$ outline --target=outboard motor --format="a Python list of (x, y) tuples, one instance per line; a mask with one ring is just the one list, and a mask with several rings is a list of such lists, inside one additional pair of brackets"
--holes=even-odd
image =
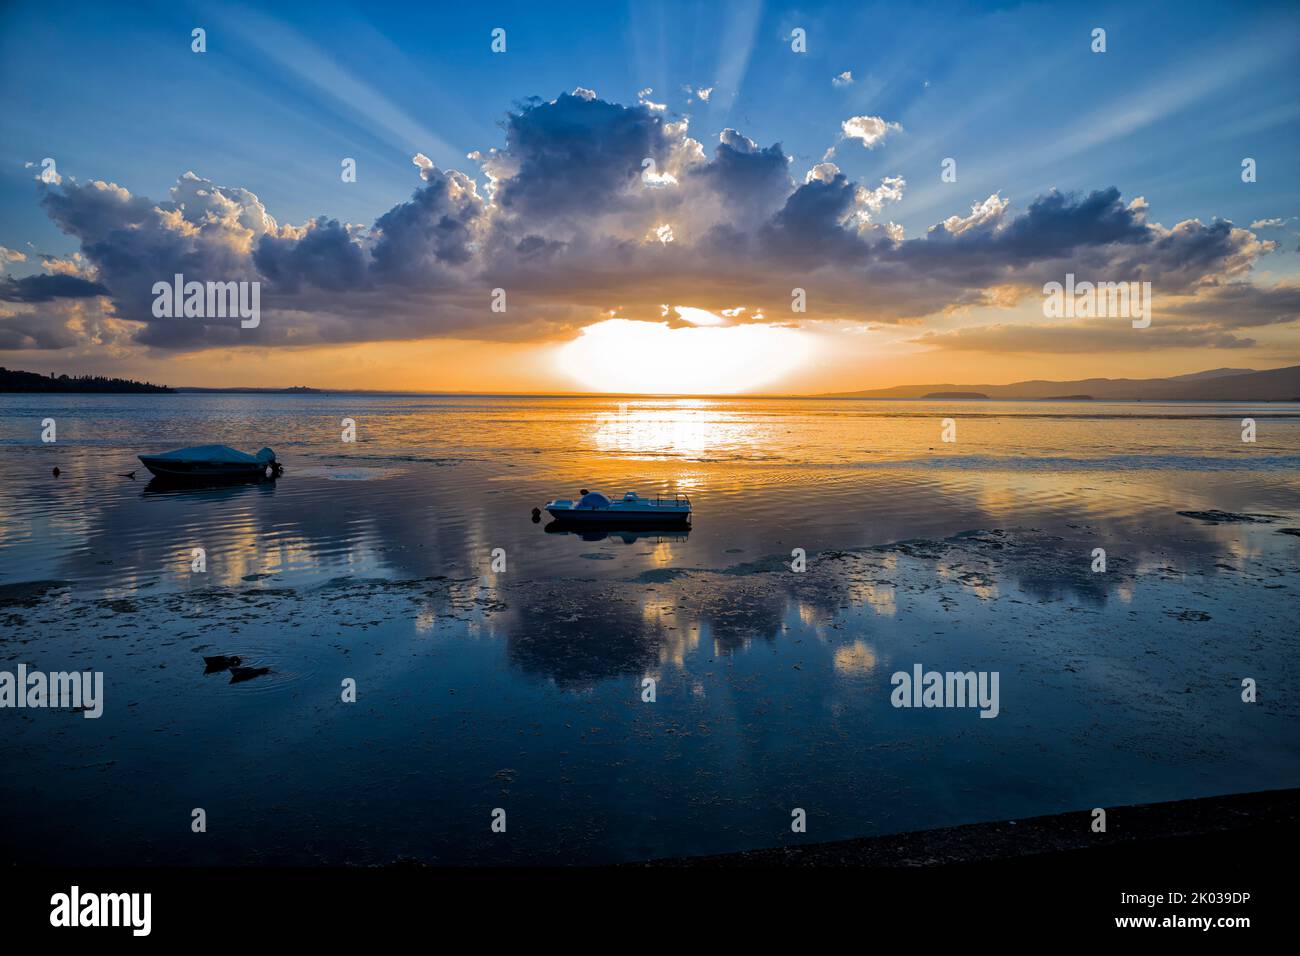
[(264, 469), (264, 474), (274, 479), (279, 477), (283, 471), (283, 467), (277, 462), (275, 452), (268, 447), (263, 447), (255, 455), (258, 461), (263, 463)]

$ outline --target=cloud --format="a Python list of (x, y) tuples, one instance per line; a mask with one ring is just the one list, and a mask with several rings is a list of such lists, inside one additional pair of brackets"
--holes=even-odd
[(482, 168), (497, 184), (494, 200), (506, 217), (521, 217), (530, 222), (558, 218), (572, 224), (573, 217), (599, 217), (632, 205), (644, 158), (652, 158), (665, 169), (671, 145), (665, 121), (644, 106), (626, 107), (596, 99), (590, 100), (566, 94), (551, 103), (528, 106), (509, 115), (505, 124), (506, 146), (490, 155)]
[(654, 112), (665, 112), (667, 108), (666, 104), (658, 104), (649, 100), (649, 96), (654, 92), (652, 88), (647, 87), (638, 92), (637, 96), (639, 104)]
[(1183, 324), (1204, 324), (1211, 321), (1218, 328), (1239, 329), (1300, 322), (1300, 285), (1293, 283), (1280, 283), (1270, 287), (1258, 286), (1247, 282), (1237, 281), (1209, 288), (1199, 295), (1172, 302), (1166, 310), (1173, 321)]
[(69, 298), (84, 298), (108, 294), (108, 289), (100, 283), (69, 275), (42, 275), (38, 274), (19, 279), (8, 278), (0, 282), (0, 301), (23, 303), (37, 303)]
[(691, 177), (691, 185), (701, 185), (720, 206), (716, 214), (717, 218), (745, 228), (755, 227), (774, 213), (789, 195), (791, 186), (788, 158), (779, 143), (763, 148), (736, 130), (728, 127), (721, 132), (712, 162), (693, 167)]
[(262, 234), (253, 252), (253, 263), (273, 293), (297, 293), (307, 286), (330, 291), (353, 291), (365, 288), (368, 282), (368, 265), (361, 244), (337, 221), (320, 217), (302, 229)]
[(872, 149), (881, 142), (891, 131), (902, 131), (900, 123), (884, 121), (880, 116), (852, 116), (841, 124), (843, 139), (858, 140), (867, 149)]
[[(726, 320), (722, 316), (706, 310), (687, 306), (677, 306), (673, 309), (683, 321), (695, 326), (721, 326), (726, 324)], [(725, 313), (733, 310), (721, 310)]]
[(999, 324), (923, 334), (911, 341), (934, 349), (1003, 353), (1079, 353), (1142, 352), (1182, 348), (1215, 349), (1250, 348), (1257, 342), (1212, 328), (1172, 328), (1154, 324), (1149, 328), (1137, 330), (1113, 320), (1094, 320), (1089, 323), (1059, 326), (1016, 324)]
[(238, 319), (214, 325), (152, 319), (153, 284), (180, 273), (192, 281), (253, 281), (259, 278), (251, 255), (257, 238), (276, 229), (276, 224), (254, 194), (241, 188), (219, 187), (187, 171), (172, 189), (170, 201), (158, 202), (135, 196), (116, 184), (94, 181), (84, 185), (68, 179), (57, 188), (45, 188), (41, 202), (57, 226), (80, 240), (82, 253), (94, 269), (98, 282), (109, 291), (117, 317), (145, 323), (137, 337), (142, 344), (176, 348), (238, 343)]
[[(166, 350), (416, 339), (437, 336), (515, 340), (566, 337), (618, 304), (627, 318), (659, 317), (661, 303), (683, 302), (719, 314), (739, 301), (750, 303), (734, 324), (850, 319), (903, 324), (968, 306), (995, 307), (1070, 273), (1100, 281), (1150, 281), (1181, 335), (1229, 348), (1234, 327), (1295, 321), (1293, 290), (1262, 292), (1248, 280), (1253, 263), (1276, 245), (1224, 220), (1159, 225), (1145, 199), (1125, 201), (1115, 186), (1081, 194), (1050, 192), (1023, 202), (995, 193), (940, 221), (912, 240), (881, 217), (906, 194), (902, 176), (888, 175), (873, 184), (852, 180), (833, 162), (818, 163), (797, 182), (781, 143), (762, 145), (735, 128), (724, 128), (710, 154), (691, 134), (687, 118), (671, 122), (648, 104), (618, 105), (581, 89), (550, 100), (529, 99), (505, 116), (500, 145), (472, 152), (478, 169), (443, 169), (419, 152), (411, 159), (419, 177), (410, 196), (361, 225), (321, 214), (301, 224), (279, 223), (255, 194), (186, 172), (160, 201), (102, 181), (37, 184), (41, 205), (54, 223), (80, 245), (75, 257), (44, 263), (51, 275), (4, 281), (0, 296), (12, 304), (6, 341), (56, 349), (95, 336)], [(151, 287), (179, 273), (192, 281), (258, 281), (262, 289), (262, 321), (255, 330), (221, 319), (155, 319)], [(877, 117), (852, 117), (853, 137), (869, 148), (900, 126)], [(968, 331), (930, 341), (934, 347), (969, 348), (980, 336)], [(805, 317), (790, 312), (791, 288), (806, 288), (810, 305)], [(507, 291), (507, 312), (491, 310), (493, 288)], [(49, 317), (54, 333), (35, 334), (36, 313)], [(1171, 327), (1137, 348), (1176, 341)], [(81, 313), (55, 313), (55, 306), (81, 301)]]
[(95, 297), (37, 300), (13, 309), (0, 304), (0, 350), (64, 350), (83, 346), (100, 358), (115, 355), (131, 346), (131, 334), (125, 323), (118, 322), (107, 315), (100, 306), (105, 300)]
[(73, 320), (77, 310), (75, 304), (64, 301), (56, 304), (52, 307), (6, 315), (0, 312), (0, 350), (10, 351), (67, 349), (78, 345), (83, 340)]
[(851, 72), (846, 70), (832, 78), (832, 85), (835, 87), (845, 87), (854, 83), (854, 78)]

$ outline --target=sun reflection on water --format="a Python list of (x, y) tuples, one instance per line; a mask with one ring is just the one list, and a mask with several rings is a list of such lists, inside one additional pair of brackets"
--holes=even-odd
[(590, 441), (597, 452), (618, 454), (634, 458), (700, 458), (725, 448), (732, 457), (740, 449), (757, 449), (766, 437), (761, 426), (750, 416), (741, 415), (716, 403), (695, 399), (677, 399), (668, 401), (621, 403), (616, 410), (596, 413)]

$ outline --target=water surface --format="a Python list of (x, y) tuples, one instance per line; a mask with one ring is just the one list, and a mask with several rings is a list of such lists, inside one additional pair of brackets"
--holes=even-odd
[[(1, 802), (11, 857), (104, 862), (597, 862), (770, 846), (788, 839), (791, 807), (808, 809), (811, 839), (822, 840), (1078, 808), (1299, 785), (1295, 606), (1300, 446), (1300, 405), (924, 402), (185, 394), (170, 396), (0, 396), (0, 667), (103, 669), (107, 710), (99, 721), (57, 711), (3, 711)], [(689, 534), (568, 535), (531, 521), (531, 508), (580, 490), (689, 493), (697, 511)], [(184, 491), (155, 488), (133, 456), (211, 442), (276, 450), (287, 471), (276, 483)], [(889, 674), (917, 662), (939, 669), (1000, 670), (1003, 713), (986, 721), (969, 711), (892, 709)], [(202, 654), (236, 653), (271, 670), (243, 684), (203, 673)], [(1213, 523), (1177, 513), (1217, 510), (1260, 518)], [(1260, 703), (1240, 703), (1240, 677), (1258, 677)], [(188, 829), (196, 805), (214, 821), (201, 840)], [(493, 807), (508, 809), (507, 835), (487, 829)], [(338, 700), (345, 677), (358, 681), (358, 703)], [(793, 548), (809, 554), (806, 574), (788, 569)], [(1256, 419), (1258, 441), (1241, 442), (1242, 418)], [(58, 442), (40, 443), (43, 419), (56, 420)], [(1107, 550), (1108, 572), (1090, 572), (1095, 547)], [(957, 442), (941, 441), (942, 419), (956, 419)], [(644, 678), (657, 680), (657, 701), (642, 702)], [(343, 418), (355, 420), (358, 441), (342, 442)], [(193, 548), (205, 549), (206, 571), (192, 571)], [(506, 572), (490, 570), (496, 548), (506, 552)]]

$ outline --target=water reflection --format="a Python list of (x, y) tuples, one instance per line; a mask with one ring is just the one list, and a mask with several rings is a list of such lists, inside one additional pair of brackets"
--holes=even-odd
[(590, 441), (597, 452), (634, 458), (700, 458), (719, 454), (725, 458), (761, 457), (753, 454), (763, 444), (779, 437), (768, 423), (743, 410), (704, 400), (679, 399), (667, 401), (641, 402), (622, 402), (614, 412), (603, 411), (595, 413)]
[(242, 481), (182, 482), (154, 477), (148, 481), (141, 490), (141, 497), (175, 497), (185, 499), (200, 499), (214, 501), (230, 500), (253, 490), (266, 494), (273, 494), (276, 486), (276, 480), (256, 481)]
[[(21, 781), (0, 779), (0, 804), (32, 859), (76, 859), (90, 840), (105, 861), (273, 859), (384, 864), (406, 856), (439, 861), (601, 862), (769, 845), (789, 826), (771, 813), (817, 791), (825, 813), (821, 839), (1193, 795), (1225, 778), (1248, 790), (1295, 785), (1296, 720), (1289, 709), (1232, 707), (1224, 674), (1265, 673), (1282, 689), (1300, 683), (1291, 643), (1297, 538), (1291, 536), (1300, 478), (1286, 470), (1210, 448), (1216, 419), (1096, 419), (962, 416), (962, 453), (936, 451), (934, 410), (819, 402), (633, 402), (620, 433), (617, 403), (597, 400), (180, 397), (170, 402), (42, 397), (41, 412), (69, 418), (71, 442), (54, 449), (16, 441), (13, 423), (0, 414), (0, 611), (15, 640), (0, 642), (0, 657), (108, 672), (113, 704), (93, 727), (69, 735), (66, 720), (22, 720), (0, 742), (0, 758), (29, 769)], [(276, 484), (163, 491), (120, 478), (142, 436), (166, 446), (203, 438), (245, 445), (254, 432), (294, 464)], [(530, 512), (565, 487), (652, 491), (690, 488), (697, 512), (691, 529), (534, 526)], [(1002, 672), (1007, 705), (996, 721), (892, 709), (888, 674), (913, 662)], [(210, 787), (239, 824), (197, 850), (167, 811)], [(503, 789), (541, 825), (485, 847), (461, 809), (500, 805)], [(1286, 515), (1274, 524), (1205, 524), (1177, 512), (1212, 508)], [(1294, 456), (1300, 431), (1275, 419), (1265, 455)], [(250, 679), (203, 678), (214, 654), (238, 656)], [(364, 423), (358, 448), (340, 448), (336, 423), (346, 413)], [(339, 705), (339, 681), (349, 675), (363, 688), (356, 708)], [(1211, 471), (1176, 458), (1181, 447), (1229, 463)], [(1171, 459), (1150, 471), (1132, 464), (1144, 446)], [(639, 696), (647, 675), (660, 685), (653, 708)], [(1107, 573), (1091, 571), (1091, 550), (1107, 549)], [(791, 571), (791, 549), (807, 550), (808, 571)], [(190, 569), (193, 547), (206, 548), (207, 572)], [(509, 572), (491, 570), (494, 549), (508, 552)], [(1051, 467), (1023, 468), (1021, 460), (1050, 454)]]
[(847, 676), (864, 677), (874, 671), (878, 662), (876, 653), (865, 641), (857, 640), (851, 644), (842, 646), (836, 649), (834, 655), (834, 666), (837, 673)]
[(608, 539), (617, 539), (628, 545), (642, 542), (658, 544), (668, 542), (685, 542), (691, 531), (689, 524), (666, 528), (662, 522), (649, 522), (641, 523), (621, 521), (614, 526), (598, 526), (554, 520), (544, 526), (545, 533), (556, 535), (573, 535), (586, 542), (596, 542)]
[[(1220, 412), (1134, 414), (1093, 403), (1084, 408), (993, 405), (963, 413), (963, 468), (936, 469), (934, 419), (928, 404), (717, 400), (423, 399), (180, 396), (166, 405), (111, 396), (44, 398), (72, 424), (94, 418), (94, 445), (72, 438), (58, 448), (12, 443), (13, 420), (0, 415), (1, 477), (9, 493), (0, 505), (0, 581), (63, 580), (100, 592), (134, 586), (181, 590), (264, 575), (306, 586), (343, 575), (414, 578), (447, 573), (482, 573), (492, 548), (507, 548), (513, 577), (628, 577), (653, 568), (725, 568), (802, 548), (812, 553), (1001, 528), (1035, 527), (1059, 532), (1046, 552), (1103, 544), (1122, 572), (1172, 564), (1188, 573), (1221, 574), (1288, 544), (1269, 527), (1208, 526), (1177, 515), (1179, 511), (1212, 507), (1289, 514), (1300, 492), (1296, 472), (1267, 465), (1300, 451), (1300, 418), (1275, 414), (1260, 449), (1223, 446), (1220, 470), (1139, 472), (1132, 465), (1145, 448), (1156, 465), (1181, 447), (1205, 459)], [(116, 479), (142, 440), (164, 445), (196, 436), (247, 444), (250, 433), (271, 441), (293, 465), (281, 481), (190, 490)], [(697, 507), (692, 530), (534, 528), (527, 515), (562, 489), (586, 486), (654, 492), (690, 491)], [(1037, 596), (1101, 602), (1129, 587), (1124, 574), (1091, 575), (1085, 563), (1063, 575), (1030, 564), (1016, 569), (1021, 585)], [(898, 608), (886, 581), (863, 580), (847, 599), (892, 617)], [(332, 416), (345, 408), (368, 423), (356, 448), (341, 449)], [(206, 548), (210, 577), (196, 579), (177, 555)], [(1006, 581), (968, 574), (964, 582), (993, 600)], [(633, 545), (600, 550), (602, 562), (571, 543)], [(1051, 456), (1052, 469), (1023, 470), (1017, 463)], [(48, 477), (56, 457), (65, 475)]]

